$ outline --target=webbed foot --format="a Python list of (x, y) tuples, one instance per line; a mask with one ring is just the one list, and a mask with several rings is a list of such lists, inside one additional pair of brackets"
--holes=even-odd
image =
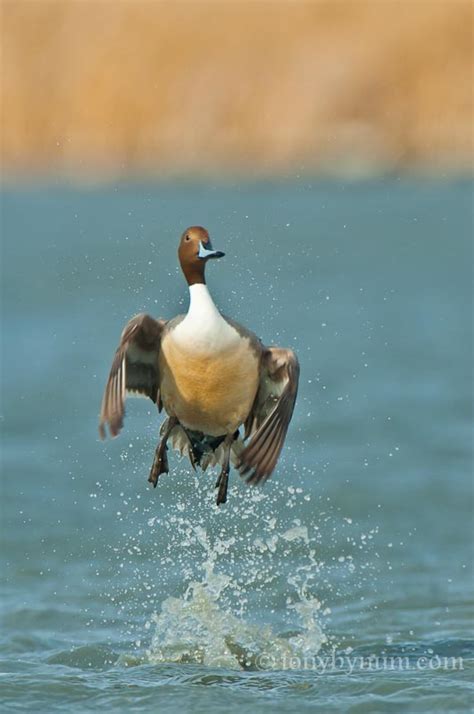
[(149, 474), (148, 481), (156, 488), (160, 474), (169, 473), (169, 469), (166, 444), (163, 445), (163, 442), (161, 442), (157, 449), (155, 453), (155, 457)]
[(226, 503), (227, 498), (227, 494), (229, 473), (229, 469), (228, 464), (223, 467), (221, 472), (217, 480), (216, 484), (216, 488), (218, 488), (218, 492), (216, 502), (217, 506), (221, 504)]

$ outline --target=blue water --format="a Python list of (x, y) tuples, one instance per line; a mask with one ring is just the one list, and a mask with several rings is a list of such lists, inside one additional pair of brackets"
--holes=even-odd
[[(472, 628), (472, 243), (471, 188), (468, 183), (383, 181), (361, 185), (302, 181), (270, 184), (150, 184), (80, 189), (59, 185), (5, 188), (2, 194), (2, 486), (1, 499), (2, 571), (0, 680), (3, 711), (92, 711), (240, 712), (244, 706), (252, 711), (459, 712), (471, 709), (474, 644)], [(171, 455), (171, 471), (154, 491), (146, 484), (160, 421), (151, 402), (130, 400), (123, 435), (104, 444), (97, 436), (97, 416), (104, 382), (123, 323), (140, 310), (168, 318), (186, 308), (186, 288), (177, 268), (176, 247), (182, 229), (196, 223), (205, 225), (227, 258), (209, 266), (208, 283), (221, 309), (254, 330), (267, 342), (295, 348), (302, 364), (300, 394), (285, 450), (273, 479), (262, 489), (248, 489), (233, 472), (228, 504), (216, 509), (212, 474), (193, 475), (188, 464)]]

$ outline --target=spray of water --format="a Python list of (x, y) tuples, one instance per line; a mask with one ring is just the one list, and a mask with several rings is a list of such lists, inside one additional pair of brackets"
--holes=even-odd
[[(232, 574), (232, 568), (225, 570), (225, 558), (236, 544), (235, 538), (211, 538), (203, 526), (197, 526), (182, 518), (177, 529), (184, 528), (190, 544), (199, 543), (203, 552), (203, 559), (200, 565), (202, 575), (200, 579), (190, 581), (182, 597), (168, 597), (162, 602), (160, 611), (151, 618), (155, 629), (148, 655), (149, 661), (154, 663), (166, 661), (199, 663), (230, 668), (283, 668), (283, 662), (295, 655), (316, 654), (326, 639), (318, 620), (320, 604), (316, 597), (309, 594), (307, 586), (313, 568), (318, 568), (313, 553), (309, 552), (310, 562), (304, 568), (304, 578), (297, 573), (287, 581), (295, 588), (297, 601), (288, 605), (295, 613), (299, 630), (298, 634), (286, 638), (277, 635), (269, 625), (252, 624), (247, 620), (249, 590), (253, 588), (262, 595), (277, 577), (269, 577), (269, 569), (265, 562), (267, 554), (276, 557), (280, 540), (284, 543), (308, 540), (306, 528), (296, 527), (280, 534), (275, 532), (265, 541), (257, 539), (247, 548), (245, 575)], [(275, 529), (275, 524), (267, 524), (267, 528)]]
[[(294, 486), (282, 485), (276, 478), (264, 489), (250, 489), (235, 481), (225, 507), (215, 507), (212, 474), (197, 475), (185, 468), (163, 479), (156, 491), (142, 495), (138, 506), (125, 493), (120, 516), (121, 538), (111, 546), (113, 569), (121, 568), (120, 589), (112, 588), (114, 603), (120, 603), (120, 616), (135, 644), (135, 653), (127, 655), (126, 662), (191, 663), (235, 669), (285, 669), (289, 662), (314, 657), (326, 643), (337, 644), (328, 632), (331, 609), (346, 581), (354, 594), (357, 556), (367, 552), (366, 540), (360, 542), (351, 519), (331, 511), (330, 505)], [(136, 482), (130, 483), (130, 491), (137, 499)], [(294, 474), (286, 473), (287, 482), (295, 482)]]

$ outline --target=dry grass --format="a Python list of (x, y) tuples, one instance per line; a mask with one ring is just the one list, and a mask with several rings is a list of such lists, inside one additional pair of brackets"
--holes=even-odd
[(81, 174), (199, 173), (211, 171), (278, 172), (363, 172), (411, 168), (438, 171), (471, 169), (472, 154), (472, 3), (468, 0), (340, 0), (304, 2), (295, 1), (175, 0), (2, 0), (2, 156), (6, 175), (54, 172)]

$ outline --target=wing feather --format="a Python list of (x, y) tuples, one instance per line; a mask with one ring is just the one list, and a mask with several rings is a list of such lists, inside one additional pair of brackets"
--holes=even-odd
[(127, 394), (132, 394), (149, 397), (154, 402), (160, 405), (159, 396), (159, 382), (158, 359), (163, 329), (166, 323), (162, 320), (157, 320), (145, 314), (140, 314), (131, 319), (125, 327), (122, 333), (120, 343), (116, 351), (106, 385), (102, 402), (99, 424), (99, 433), (102, 440), (106, 435), (106, 424), (112, 437), (117, 436), (123, 425), (125, 410), (125, 402)]
[(265, 350), (262, 359), (260, 384), (254, 404), (245, 425), (245, 438), (250, 437), (250, 442), (241, 453), (238, 465), (239, 471), (249, 484), (255, 484), (266, 480), (274, 470), (282, 449), (294, 409), (298, 389), (299, 369), (298, 359), (292, 350), (273, 347)]

